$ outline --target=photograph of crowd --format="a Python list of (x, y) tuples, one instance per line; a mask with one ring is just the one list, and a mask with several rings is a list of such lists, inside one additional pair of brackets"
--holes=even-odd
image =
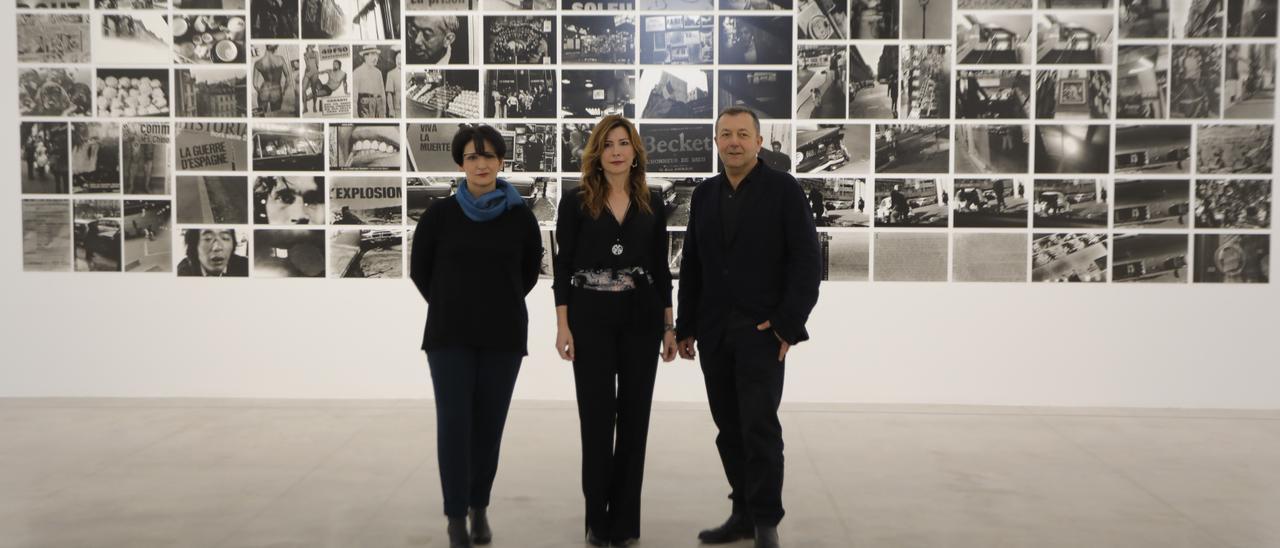
[(557, 87), (556, 70), (493, 70), (486, 70), (486, 88), (489, 95), (485, 101), (485, 118), (554, 118), (556, 111), (556, 91)]
[(1263, 179), (1247, 180), (1243, 179), (1231, 180), (1200, 179), (1195, 181), (1195, 228), (1246, 229), (1271, 229), (1272, 203), (1272, 184), (1270, 180)]
[(588, 15), (565, 15), (561, 17), (562, 32), (561, 63), (606, 64), (634, 64), (636, 60), (636, 19), (634, 15), (593, 16)]
[(556, 62), (556, 35), (555, 18), (551, 16), (485, 16), (484, 21), (484, 63), (504, 65), (546, 65)]

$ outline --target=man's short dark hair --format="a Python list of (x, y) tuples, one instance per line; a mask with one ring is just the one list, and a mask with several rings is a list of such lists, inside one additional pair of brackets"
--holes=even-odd
[(198, 248), (202, 232), (207, 231), (220, 232), (224, 231), (229, 232), (233, 243), (232, 254), (234, 255), (239, 242), (236, 238), (236, 234), (235, 229), (207, 228), (202, 228), (198, 229), (192, 228), (183, 231), (186, 258), (194, 265), (199, 265)]
[(753, 121), (757, 134), (761, 134), (761, 126), (759, 117), (753, 109), (741, 106), (730, 106), (720, 112), (716, 119), (715, 127), (718, 132), (718, 126), (720, 119), (726, 116), (730, 116), (742, 114), (746, 114), (750, 115)]
[(477, 153), (486, 152), (486, 146), (492, 147), (492, 152), (500, 159), (505, 159), (506, 149), (505, 141), (497, 130), (488, 125), (479, 124), (477, 125), (470, 125), (460, 128), (453, 138), (451, 148), (452, 157), (457, 165), (462, 165), (465, 146), (468, 142), (473, 143)]

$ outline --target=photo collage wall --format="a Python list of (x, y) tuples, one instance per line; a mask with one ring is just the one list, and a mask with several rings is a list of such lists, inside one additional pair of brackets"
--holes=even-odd
[(719, 171), (713, 136), (715, 114), (730, 105), (750, 106), (762, 117), (763, 163), (793, 173), (806, 192), (820, 235), (825, 281), (1269, 283), (1276, 105), (1276, 5), (1274, 0), (341, 0), (16, 0), (24, 269), (29, 272), (149, 272), (180, 276), (405, 278), (414, 227), (425, 209), (455, 191), (460, 173), (450, 156), (450, 139), (462, 124), (488, 122), (501, 132), (509, 150), (502, 174), (517, 188), (544, 228), (543, 274), (549, 277), (558, 197), (578, 185), (583, 148), (595, 120), (621, 113), (637, 122), (648, 156), (648, 182), (667, 198), (673, 272), (677, 275), (692, 189)]

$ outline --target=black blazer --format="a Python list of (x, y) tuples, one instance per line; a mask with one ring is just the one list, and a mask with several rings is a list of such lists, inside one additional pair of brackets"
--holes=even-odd
[(815, 224), (804, 191), (791, 175), (775, 170), (761, 161), (751, 175), (751, 183), (760, 185), (759, 192), (741, 211), (736, 234), (727, 248), (723, 244), (723, 223), (720, 212), (720, 190), (726, 179), (722, 173), (699, 184), (693, 193), (679, 276), (677, 338), (697, 337), (703, 345), (713, 349), (720, 341), (730, 309), (735, 306), (757, 324), (768, 320), (782, 339), (793, 345), (810, 338), (804, 325), (817, 301), (821, 273), (820, 254)]

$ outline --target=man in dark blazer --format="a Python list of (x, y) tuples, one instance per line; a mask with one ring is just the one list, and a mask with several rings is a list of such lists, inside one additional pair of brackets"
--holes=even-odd
[(702, 543), (719, 544), (754, 537), (756, 548), (779, 547), (776, 527), (782, 518), (783, 440), (777, 412), (782, 397), (785, 357), (790, 346), (808, 339), (805, 323), (817, 301), (821, 270), (819, 246), (814, 220), (804, 191), (794, 178), (757, 159), (762, 143), (758, 116), (747, 108), (731, 107), (718, 115), (715, 141), (724, 172), (700, 184), (693, 192), (679, 280), (677, 335), (681, 357), (692, 359), (699, 350), (709, 402), (718, 433), (716, 444), (731, 488), (732, 514), (722, 526), (700, 532)]

